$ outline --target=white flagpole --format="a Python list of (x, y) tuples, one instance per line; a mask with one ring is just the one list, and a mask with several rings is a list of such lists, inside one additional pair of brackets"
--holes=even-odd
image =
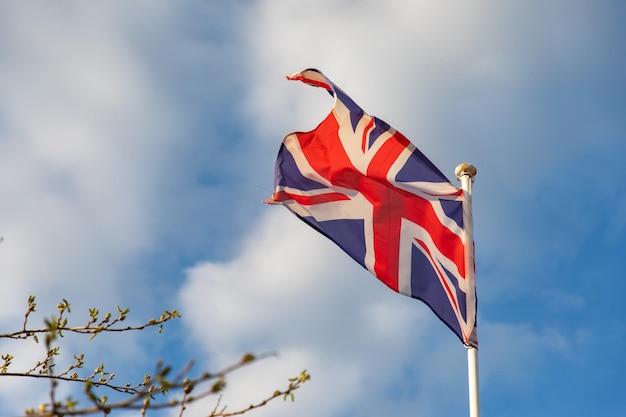
[(469, 401), (470, 417), (480, 417), (479, 381), (478, 370), (478, 351), (477, 347), (470, 345), (467, 346), (468, 358), (468, 363)]
[[(455, 169), (456, 178), (461, 181), (462, 189), (466, 192), (467, 204), (464, 204), (464, 218), (466, 234), (469, 242), (473, 242), (473, 231), (471, 202), (472, 188), (472, 184), (477, 171), (475, 167), (468, 163), (462, 163)], [(480, 417), (479, 383), (478, 368), (478, 351), (477, 347), (471, 344), (467, 344), (468, 360), (468, 377), (469, 405), (470, 417)], [(469, 256), (473, 256), (473, 247)]]

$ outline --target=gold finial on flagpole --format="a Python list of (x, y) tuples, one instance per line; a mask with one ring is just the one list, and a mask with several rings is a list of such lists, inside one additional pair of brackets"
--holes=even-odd
[(476, 167), (469, 163), (462, 163), (456, 167), (455, 171), (456, 179), (460, 181), (462, 176), (467, 175), (473, 180), (473, 179), (477, 173), (477, 171)]

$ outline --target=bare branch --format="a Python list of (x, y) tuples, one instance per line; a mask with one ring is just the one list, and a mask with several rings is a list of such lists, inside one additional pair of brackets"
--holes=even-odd
[[(121, 385), (112, 382), (115, 374), (107, 372), (103, 362), (88, 376), (80, 376), (78, 371), (83, 368), (85, 361), (84, 354), (73, 354), (74, 363), (59, 372), (55, 372), (55, 358), (61, 354), (60, 346), (56, 345), (65, 332), (86, 335), (91, 339), (100, 333), (115, 333), (140, 330), (156, 326), (161, 330), (163, 323), (180, 316), (177, 311), (166, 311), (157, 319), (152, 319), (140, 325), (120, 327), (119, 323), (125, 320), (130, 310), (116, 306), (117, 316), (107, 313), (101, 317), (98, 309), (90, 308), (87, 324), (80, 326), (69, 326), (67, 317), (71, 312), (71, 305), (64, 298), (57, 306), (58, 316), (44, 319), (45, 328), (30, 328), (28, 324), (31, 314), (36, 311), (35, 296), (30, 296), (21, 330), (3, 334), (0, 337), (17, 341), (32, 340), (39, 344), (39, 336), (44, 336), (46, 355), (44, 359), (36, 362), (29, 370), (17, 371), (11, 369), (13, 356), (7, 352), (0, 357), (0, 377), (15, 377), (49, 380), (48, 402), (27, 410), (25, 415), (36, 415), (44, 417), (78, 416), (104, 413), (105, 417), (114, 410), (140, 410), (143, 417), (150, 410), (179, 408), (179, 417), (182, 417), (187, 405), (212, 396), (218, 396), (214, 407), (207, 417), (227, 417), (240, 415), (263, 406), (279, 397), (294, 399), (294, 391), (311, 378), (305, 370), (297, 377), (289, 379), (288, 387), (276, 391), (246, 408), (232, 411), (221, 405), (221, 393), (226, 389), (228, 376), (238, 370), (275, 354), (271, 352), (260, 355), (246, 354), (238, 361), (215, 373), (204, 372), (192, 377), (195, 362), (191, 361), (170, 379), (171, 367), (161, 361), (157, 362), (153, 375), (145, 374), (142, 380), (134, 384), (126, 383)], [(62, 404), (57, 397), (57, 388), (61, 384), (81, 383), (83, 387), (83, 394), (90, 405), (79, 408), (76, 400), (69, 396)], [(106, 395), (102, 395), (102, 389), (111, 390), (116, 398), (111, 402)]]

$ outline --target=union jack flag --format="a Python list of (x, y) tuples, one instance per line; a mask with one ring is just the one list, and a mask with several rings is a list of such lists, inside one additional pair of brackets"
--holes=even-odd
[(275, 193), (266, 203), (283, 205), (305, 222), (337, 244), (340, 248), (394, 291), (423, 301), (465, 344), (476, 345), (476, 306), (473, 253), (473, 244), (464, 225), (471, 227), (471, 213), (462, 206), (469, 196), (450, 182), (407, 138), (380, 119), (368, 115), (343, 91), (317, 70), (309, 69), (286, 77), (326, 89), (335, 99), (334, 105), (329, 115), (311, 132), (293, 132), (284, 138), (277, 157), (275, 172)]

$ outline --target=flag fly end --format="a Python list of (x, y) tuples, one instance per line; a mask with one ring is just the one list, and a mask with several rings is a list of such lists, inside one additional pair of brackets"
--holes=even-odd
[(283, 202), (272, 199), (265, 199), (261, 202), (270, 205), (282, 205), (282, 203)]

